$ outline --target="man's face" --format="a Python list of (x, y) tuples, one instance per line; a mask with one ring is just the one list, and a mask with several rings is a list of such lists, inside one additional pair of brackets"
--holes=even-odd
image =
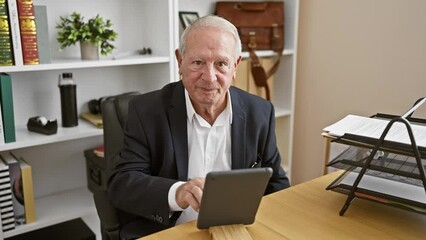
[(176, 53), (179, 69), (179, 73), (182, 77), (183, 83), (188, 92), (193, 104), (199, 107), (209, 107), (220, 106), (224, 101), (228, 90), (236, 74), (236, 68), (242, 58), (234, 59), (235, 55), (235, 41), (230, 33), (223, 32), (214, 28), (205, 28), (201, 29), (196, 29), (190, 32), (187, 39), (185, 53), (183, 57), (177, 50)]

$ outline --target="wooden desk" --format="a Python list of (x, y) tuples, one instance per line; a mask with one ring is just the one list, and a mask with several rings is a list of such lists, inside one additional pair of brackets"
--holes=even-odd
[[(343, 217), (338, 214), (346, 199), (346, 195), (325, 190), (326, 186), (339, 175), (339, 171), (264, 197), (262, 201), (254, 224), (247, 226), (248, 231), (254, 240), (272, 239), (276, 240), (285, 239), (358, 239), (426, 239), (426, 216), (373, 202), (357, 198), (352, 203)], [(198, 240), (211, 239), (207, 230), (197, 230), (195, 222), (189, 222), (140, 239), (143, 240), (166, 240), (173, 239)]]

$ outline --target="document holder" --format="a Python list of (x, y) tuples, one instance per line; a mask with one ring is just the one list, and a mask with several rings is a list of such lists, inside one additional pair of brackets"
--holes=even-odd
[[(426, 179), (425, 174), (426, 160), (426, 148), (422, 146), (417, 145), (413, 132), (411, 123), (415, 124), (426, 125), (426, 120), (410, 117), (416, 109), (426, 101), (426, 97), (417, 100), (413, 108), (403, 115), (399, 116), (379, 113), (371, 117), (375, 118), (388, 119), (389, 121), (378, 139), (351, 134), (345, 134), (332, 140), (333, 142), (350, 145), (347, 149), (331, 161), (327, 166), (332, 166), (346, 171), (330, 184), (326, 189), (346, 194), (348, 195), (346, 201), (338, 215), (343, 216), (352, 201), (357, 197), (366, 199), (424, 214), (426, 214)], [(375, 191), (365, 187), (360, 183), (362, 179), (366, 182), (370, 180), (374, 180), (374, 182), (387, 182), (384, 179), (395, 181), (391, 184), (405, 184), (402, 193), (394, 195), (384, 191), (380, 187)], [(410, 139), (410, 144), (401, 143), (385, 140), (389, 130), (398, 122), (402, 123)], [(413, 195), (413, 191), (416, 197), (410, 198), (403, 195)], [(389, 186), (391, 192), (393, 187)], [(416, 196), (421, 196), (420, 199)]]

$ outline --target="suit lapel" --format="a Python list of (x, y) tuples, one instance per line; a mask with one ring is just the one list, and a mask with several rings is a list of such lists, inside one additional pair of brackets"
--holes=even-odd
[(232, 105), (233, 117), (231, 129), (232, 153), (232, 169), (239, 169), (244, 168), (250, 164), (245, 163), (246, 161), (245, 151), (246, 147), (246, 113), (244, 109), (244, 103), (240, 96), (239, 96), (237, 91), (234, 91), (232, 87), (230, 89), (231, 93)]
[(184, 92), (184, 88), (182, 82), (179, 82), (174, 89), (168, 111), (169, 116), (169, 120), (171, 135), (175, 151), (175, 155), (178, 177), (179, 180), (183, 181), (187, 181), (188, 169), (188, 157), (187, 124), (187, 115), (185, 101)]

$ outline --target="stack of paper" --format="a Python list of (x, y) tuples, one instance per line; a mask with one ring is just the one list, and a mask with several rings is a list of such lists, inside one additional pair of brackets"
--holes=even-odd
[[(338, 137), (342, 136), (346, 133), (367, 137), (378, 139), (380, 138), (387, 125), (389, 122), (389, 120), (380, 119), (360, 116), (353, 115), (349, 115), (341, 120), (323, 129), (326, 132), (330, 135)], [(395, 142), (407, 144), (411, 144), (411, 142), (407, 131), (407, 127), (403, 123), (399, 122), (395, 122), (386, 136), (384, 140)], [(411, 126), (415, 139), (417, 145), (422, 147), (426, 147), (426, 126), (411, 124)]]

